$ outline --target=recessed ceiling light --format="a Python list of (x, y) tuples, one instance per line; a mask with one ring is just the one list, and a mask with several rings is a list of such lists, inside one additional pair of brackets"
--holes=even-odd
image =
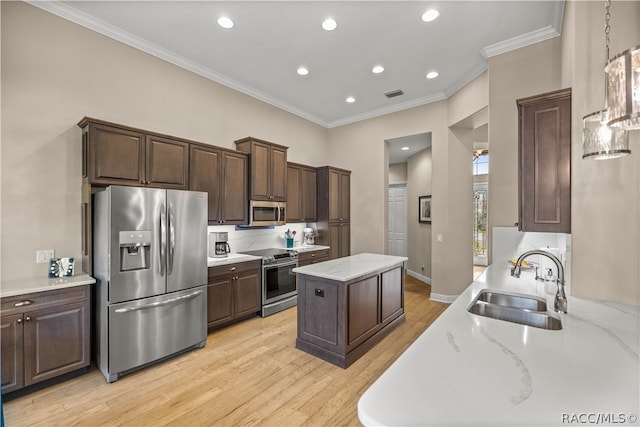
[(432, 72), (427, 73), (426, 78), (431, 79), (438, 77), (439, 73), (435, 71), (430, 71)]
[(422, 20), (425, 22), (429, 22), (433, 21), (439, 16), (439, 12), (435, 9), (431, 9), (427, 11), (422, 15)]
[(403, 151), (411, 150), (410, 149), (410, 147), (406, 146), (405, 146), (400, 149)]
[(309, 74), (309, 70), (305, 67), (302, 66), (297, 69), (297, 74), (302, 75), (300, 76), (305, 76)]
[(225, 16), (218, 18), (218, 25), (219, 25), (223, 28), (228, 29), (232, 28), (234, 26), (234, 22), (229, 18)]
[(381, 65), (377, 65), (372, 68), (372, 73), (377, 74), (379, 74), (383, 72), (384, 71), (384, 67)]
[(322, 28), (327, 31), (331, 31), (337, 28), (337, 23), (334, 19), (330, 18), (329, 18), (322, 22)]
[(344, 100), (348, 103), (354, 103), (356, 101), (355, 97), (351, 96), (349, 96)]

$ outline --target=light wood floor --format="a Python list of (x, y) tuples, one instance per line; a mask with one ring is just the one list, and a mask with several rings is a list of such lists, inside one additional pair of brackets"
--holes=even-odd
[(448, 305), (429, 301), (429, 286), (408, 276), (405, 295), (407, 321), (363, 357), (345, 370), (295, 349), (296, 327), (296, 309), (292, 308), (265, 318), (254, 318), (209, 334), (205, 347), (122, 377), (112, 384), (107, 384), (100, 372), (93, 366), (87, 374), (4, 403), (6, 426), (106, 425), (139, 426), (195, 426), (204, 425), (227, 426), (253, 425), (266, 426), (360, 426), (357, 416), (357, 401), (361, 395), (381, 374), (442, 312)]

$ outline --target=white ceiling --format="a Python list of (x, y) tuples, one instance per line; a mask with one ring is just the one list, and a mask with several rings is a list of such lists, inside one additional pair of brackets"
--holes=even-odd
[[(484, 71), (488, 57), (557, 36), (561, 31), (564, 1), (263, 1), (28, 1), (34, 5), (302, 117), (327, 127), (333, 127), (447, 98)], [(431, 8), (439, 9), (440, 17), (429, 24), (421, 20), (422, 13)], [(321, 30), (321, 23), (327, 16), (335, 19), (339, 26), (332, 32)], [(236, 22), (233, 29), (223, 29), (215, 23), (222, 14)], [(383, 94), (398, 89), (404, 90), (404, 95), (389, 99)], [(386, 68), (382, 74), (372, 74), (371, 69), (378, 63)], [(310, 70), (307, 76), (299, 76), (296, 71), (302, 64)], [(439, 77), (429, 80), (424, 77), (431, 70), (439, 71)], [(349, 105), (344, 99), (351, 94), (357, 101)]]

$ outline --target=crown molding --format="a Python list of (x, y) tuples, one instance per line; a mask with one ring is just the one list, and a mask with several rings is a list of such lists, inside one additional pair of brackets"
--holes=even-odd
[(79, 11), (62, 3), (54, 1), (44, 1), (24, 0), (29, 4), (106, 36), (172, 64), (259, 100), (321, 126), (328, 127), (327, 121), (300, 110), (271, 96), (240, 83), (235, 80), (192, 61), (131, 34), (121, 29)]
[(399, 112), (407, 109), (432, 103), (447, 99), (447, 96), (442, 92), (440, 92), (426, 97), (418, 98), (394, 105), (347, 117), (343, 119), (332, 121), (327, 124), (328, 129), (354, 123), (360, 121), (377, 117), (392, 113)]
[(488, 58), (505, 53), (530, 45), (557, 37), (561, 35), (560, 31), (551, 26), (548, 26), (543, 28), (488, 46), (483, 49), (482, 53), (485, 58)]

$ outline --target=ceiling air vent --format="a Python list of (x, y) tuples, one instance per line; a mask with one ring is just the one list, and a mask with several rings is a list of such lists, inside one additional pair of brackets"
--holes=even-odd
[(399, 89), (397, 90), (391, 91), (384, 94), (387, 98), (391, 98), (399, 96), (404, 94), (405, 93), (401, 90)]

